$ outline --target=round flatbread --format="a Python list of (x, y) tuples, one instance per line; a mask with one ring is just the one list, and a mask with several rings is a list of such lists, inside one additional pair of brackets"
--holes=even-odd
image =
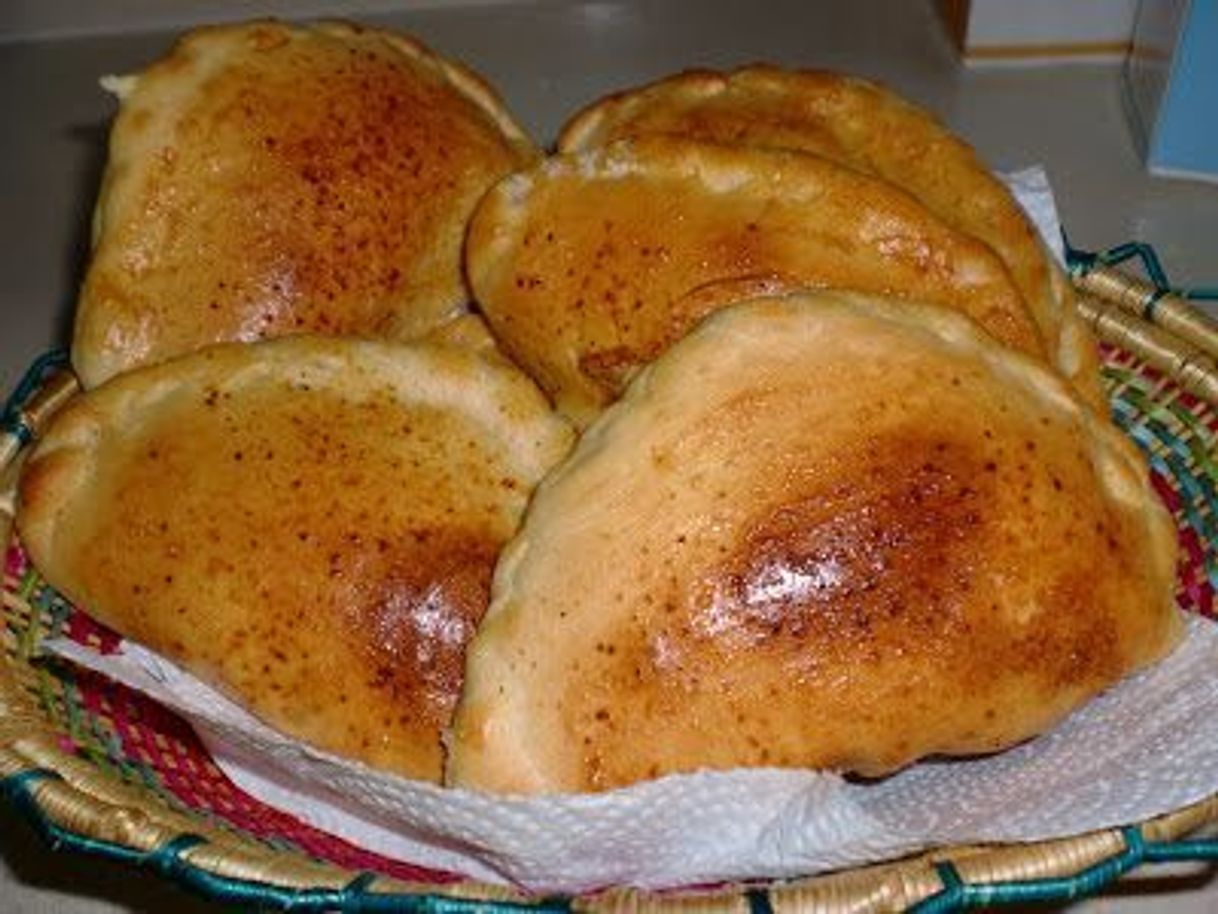
[(1093, 405), (1108, 406), (1099, 384), (1097, 347), (1076, 313), (1070, 284), (1054, 280), (1061, 271), (1048, 256), (1035, 231), (1009, 190), (984, 166), (972, 148), (940, 123), (931, 113), (874, 82), (834, 72), (786, 69), (756, 64), (727, 72), (692, 70), (597, 100), (572, 117), (559, 133), (558, 148), (562, 153), (583, 151), (625, 137), (660, 134), (733, 144), (801, 150), (821, 155), (892, 182), (909, 192), (946, 223), (989, 244), (1004, 262), (1036, 321), (1053, 363)]
[(722, 303), (738, 300), (740, 284), (761, 283), (780, 288), (815, 286), (862, 290), (939, 303), (965, 312), (1000, 341), (1033, 355), (1042, 355), (1037, 329), (1003, 264), (988, 246), (940, 221), (914, 198), (888, 182), (806, 153), (735, 147), (664, 137), (644, 137), (577, 154), (557, 156), (500, 182), (480, 203), (470, 224), (466, 261), (476, 299), (503, 348), (546, 389), (563, 413), (583, 425), (620, 394), (631, 375)]
[(461, 686), (464, 648), (487, 604), (491, 575), (502, 544), (513, 535), (532, 487), (567, 450), (572, 435), (528, 378), (502, 360), (450, 345), (394, 344), (297, 336), (254, 344), (225, 344), (121, 376), (76, 399), (55, 417), (26, 466), (20, 482), (17, 521), (20, 539), (47, 580), (104, 624), (182, 664), (285, 732), (327, 750), (416, 778), (439, 779), (442, 737)]
[(1175, 536), (1172, 520), (1150, 489), (1144, 464), (1132, 444), (1073, 397), (1064, 381), (1042, 365), (999, 345), (950, 310), (863, 297), (824, 293), (754, 300), (717, 312), (635, 378), (624, 397), (589, 428), (570, 457), (543, 482), (496, 572), (491, 607), (468, 652), (466, 682), (454, 725), (448, 776), (457, 785), (515, 794), (600, 790), (675, 772), (748, 766), (804, 767), (881, 775), (926, 755), (990, 753), (1040, 733), (1086, 699), (1169, 650), (1183, 628), (1174, 601)]
[(307, 27), (268, 22), (198, 29), (182, 38), (168, 56), (138, 75), (111, 81), (121, 99), (94, 221), (94, 250), (80, 296), (73, 345), (73, 365), (87, 387), (119, 372), (221, 341), (245, 341), (302, 332), (402, 339), (418, 337), (447, 318), (468, 299), (459, 262), (466, 223), (478, 198), (496, 180), (533, 159), (537, 152), (487, 85), (476, 75), (401, 34), (333, 22)]

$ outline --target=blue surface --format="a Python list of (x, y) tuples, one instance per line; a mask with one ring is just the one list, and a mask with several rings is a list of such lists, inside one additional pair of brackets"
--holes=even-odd
[(1192, 0), (1182, 27), (1167, 86), (1150, 140), (1148, 164), (1153, 171), (1218, 179), (1218, 0)]

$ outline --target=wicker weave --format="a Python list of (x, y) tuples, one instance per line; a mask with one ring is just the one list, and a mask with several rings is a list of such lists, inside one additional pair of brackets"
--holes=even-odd
[(1193, 343), (1182, 339), (1161, 326), (1148, 322), (1117, 302), (1091, 293), (1084, 293), (1078, 300), (1079, 312), (1098, 337), (1112, 342), (1120, 348), (1137, 354), (1145, 364), (1171, 377), (1180, 388), (1210, 402), (1218, 402), (1218, 365), (1210, 355)]
[[(538, 899), (377, 856), (270, 809), (242, 793), (213, 765), (187, 725), (142, 696), (93, 676), (38, 657), (38, 642), (55, 633), (107, 651), (117, 639), (49, 590), (15, 544), (4, 555), (3, 655), (0, 659), (0, 787), (56, 845), (113, 857), (156, 870), (205, 895), (238, 903), (305, 910), (451, 910), (511, 906), (617, 912), (766, 911), (885, 911), (917, 906), (932, 912), (985, 902), (1067, 897), (1097, 888), (1146, 860), (1218, 859), (1218, 841), (1178, 842), (1181, 837), (1218, 822), (1218, 796), (1141, 825), (1030, 845), (951, 848), (896, 862), (781, 884), (653, 894), (624, 888), (575, 899)], [(1218, 504), (1214, 441), (1218, 436), (1218, 376), (1199, 342), (1178, 339), (1179, 309), (1159, 307), (1152, 316), (1174, 314), (1171, 328), (1147, 322), (1144, 292), (1095, 270), (1075, 278), (1083, 294), (1080, 309), (1106, 344), (1104, 374), (1117, 420), (1150, 455), (1156, 486), (1179, 520), (1184, 555), (1178, 599), (1186, 608), (1212, 617), (1218, 580)], [(23, 446), (77, 388), (69, 372), (53, 369), (0, 439), (0, 544), (9, 543), (14, 490)], [(1140, 294), (1141, 313), (1126, 304)]]
[(1092, 265), (1078, 271), (1075, 280), (1080, 290), (1133, 316), (1162, 328), (1167, 333), (1212, 359), (1218, 358), (1218, 323), (1196, 308), (1180, 295), (1112, 268), (1099, 265)]

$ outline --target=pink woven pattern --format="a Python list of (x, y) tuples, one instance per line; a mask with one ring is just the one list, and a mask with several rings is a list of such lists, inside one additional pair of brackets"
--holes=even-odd
[(1130, 431), (1152, 460), (1151, 485), (1177, 520), (1180, 553), (1177, 599), (1183, 608), (1210, 618), (1218, 618), (1218, 430), (1218, 408), (1179, 389), (1168, 377), (1138, 361), (1135, 357), (1110, 345), (1103, 348), (1104, 370), (1117, 416), (1128, 427), (1134, 415), (1137, 423)]
[[(1206, 571), (1206, 546), (1196, 530), (1187, 524), (1179, 524), (1178, 529), (1178, 539), (1180, 550), (1178, 577), (1177, 601), (1184, 609), (1211, 618), (1218, 618), (1215, 603), (1215, 587)], [(1174, 515), (1179, 516), (1181, 499), (1179, 494), (1161, 474), (1152, 471), (1151, 480), (1154, 489)]]
[(28, 558), (24, 551), (14, 545), (11, 545), (5, 550), (3, 572), (7, 591), (9, 581), (23, 577), (28, 567)]
[[(213, 824), (235, 828), (276, 847), (296, 849), (312, 857), (358, 871), (371, 871), (409, 882), (439, 885), (460, 881), (462, 877), (378, 855), (304, 823), (253, 798), (232, 783), (215, 764), (187, 722), (145, 696), (89, 671), (54, 667), (54, 687), (43, 685), (36, 694), (52, 724), (61, 732), (60, 747), (156, 791), (172, 805), (208, 818)], [(31, 608), (29, 627), (46, 626), (46, 635), (57, 634), (103, 652), (114, 650), (122, 639), (78, 609), (71, 608), (38, 577), (22, 548), (14, 544), (6, 551), (4, 593), (14, 604), (19, 597)], [(59, 623), (48, 623), (56, 608), (67, 613)], [(22, 624), (14, 615), (9, 620), (10, 626)]]

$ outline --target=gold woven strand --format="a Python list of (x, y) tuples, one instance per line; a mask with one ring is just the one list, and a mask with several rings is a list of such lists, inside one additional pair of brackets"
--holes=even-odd
[(22, 453), (22, 443), (16, 434), (8, 432), (0, 432), (0, 557), (9, 542), (16, 509), (16, 490)]
[[(51, 375), (19, 413), (19, 419), (29, 433), (36, 438), (56, 412), (80, 390), (79, 384), (74, 374), (65, 370), (60, 370)], [(0, 545), (8, 543), (15, 512), (14, 499), (18, 459), (25, 443), (15, 430), (0, 431)]]
[(573, 899), (572, 906), (573, 911), (591, 914), (748, 914), (750, 909), (742, 887), (735, 886), (711, 891), (656, 894), (634, 889), (613, 889), (592, 895)]
[(895, 864), (868, 867), (810, 879), (772, 889), (770, 893), (770, 900), (776, 914), (794, 914), (798, 912), (823, 912), (827, 914), (865, 914), (903, 910), (911, 905), (936, 893), (942, 888), (939, 878), (926, 858), (917, 858)]
[(1103, 299), (1084, 293), (1077, 298), (1078, 311), (1099, 339), (1130, 351), (1149, 365), (1173, 378), (1182, 389), (1212, 403), (1218, 403), (1218, 364), (1209, 356), (1165, 330), (1141, 319), (1108, 299)]
[(79, 382), (71, 371), (61, 369), (56, 371), (47, 377), (38, 390), (23, 407), (21, 414), (26, 425), (36, 438), (43, 431), (53, 415), (70, 399), (80, 391)]
[(1158, 326), (1211, 357), (1218, 358), (1218, 323), (1181, 296), (1169, 293), (1160, 295), (1154, 286), (1142, 280), (1111, 267), (1096, 265), (1074, 279), (1080, 290), (1117, 305), (1124, 311)]
[(1159, 841), (1171, 841), (1201, 830), (1205, 827), (1218, 824), (1218, 794), (1179, 810), (1161, 816), (1149, 821), (1143, 828), (1143, 832), (1148, 840)]

